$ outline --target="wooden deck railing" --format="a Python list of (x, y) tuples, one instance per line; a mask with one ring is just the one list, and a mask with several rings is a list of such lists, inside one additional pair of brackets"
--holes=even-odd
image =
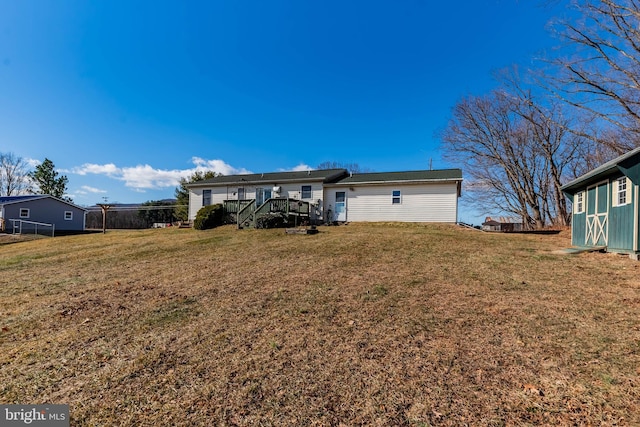
[(256, 213), (256, 217), (262, 214), (271, 213), (276, 213), (304, 215), (308, 215), (310, 212), (310, 202), (303, 201), (287, 198), (270, 198), (263, 205), (257, 208)]
[(249, 225), (255, 227), (257, 218), (270, 214), (278, 214), (302, 216), (310, 216), (311, 206), (310, 202), (287, 198), (270, 198), (261, 205), (257, 207), (255, 199), (247, 200), (227, 200), (223, 201), (223, 206), (226, 214), (231, 216), (240, 227)]
[[(234, 214), (243, 209), (248, 205), (256, 202), (252, 198), (247, 200), (223, 200), (223, 206), (225, 213), (230, 214)], [(238, 208), (239, 205), (239, 209)]]

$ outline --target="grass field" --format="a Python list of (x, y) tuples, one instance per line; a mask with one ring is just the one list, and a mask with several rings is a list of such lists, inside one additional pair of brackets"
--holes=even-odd
[(236, 230), (230, 226), (213, 230), (165, 229), (60, 237), (0, 245), (0, 403), (69, 403), (73, 425), (330, 426), (401, 426), (640, 425), (640, 264), (623, 256), (607, 254), (558, 255), (553, 251), (570, 246), (567, 231), (556, 235), (487, 234), (446, 225), (354, 224), (322, 228), (318, 235), (286, 235), (283, 230)]

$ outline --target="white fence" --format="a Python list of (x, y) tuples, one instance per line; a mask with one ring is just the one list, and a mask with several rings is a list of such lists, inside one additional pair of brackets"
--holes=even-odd
[[(41, 234), (47, 236), (54, 237), (55, 233), (55, 225), (53, 224), (43, 223), (37, 222), (18, 219), (10, 219), (12, 226), (13, 234)], [(50, 233), (45, 233), (46, 229), (50, 231)], [(40, 227), (40, 230), (37, 228)]]

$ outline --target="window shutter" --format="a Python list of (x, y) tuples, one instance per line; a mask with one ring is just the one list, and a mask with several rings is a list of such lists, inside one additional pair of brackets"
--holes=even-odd
[(632, 193), (631, 191), (632, 187), (632, 183), (628, 176), (626, 179), (626, 204), (631, 203), (631, 197)]
[(619, 186), (619, 182), (617, 179), (613, 181), (612, 190), (612, 201), (611, 206), (615, 206), (614, 207), (618, 206), (618, 196)]

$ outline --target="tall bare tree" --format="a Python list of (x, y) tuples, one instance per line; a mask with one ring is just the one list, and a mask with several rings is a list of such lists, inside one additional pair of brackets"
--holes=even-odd
[(621, 153), (640, 145), (640, 2), (636, 0), (579, 0), (574, 2), (580, 17), (579, 19), (561, 21), (557, 27), (559, 33), (567, 43), (568, 52), (554, 61), (559, 67), (560, 73), (554, 78), (556, 93), (567, 103), (584, 111), (598, 121), (597, 131), (584, 135), (590, 136), (605, 147), (599, 154), (611, 153), (608, 157)]
[(582, 138), (568, 131), (571, 123), (563, 117), (560, 110), (552, 104), (543, 104), (533, 97), (530, 91), (523, 88), (517, 80), (511, 80), (508, 86), (483, 97), (468, 97), (460, 101), (453, 109), (453, 116), (442, 134), (444, 156), (448, 160), (463, 167), (470, 180), (468, 188), (472, 195), (475, 205), (483, 208), (488, 212), (507, 212), (521, 217), (525, 226), (538, 229), (551, 224), (566, 224), (569, 216), (565, 199), (559, 188), (567, 175), (573, 177), (572, 170), (583, 142)]
[(22, 158), (11, 153), (0, 153), (0, 196), (11, 196), (23, 194), (29, 191), (31, 187), (28, 175), (28, 163)]

